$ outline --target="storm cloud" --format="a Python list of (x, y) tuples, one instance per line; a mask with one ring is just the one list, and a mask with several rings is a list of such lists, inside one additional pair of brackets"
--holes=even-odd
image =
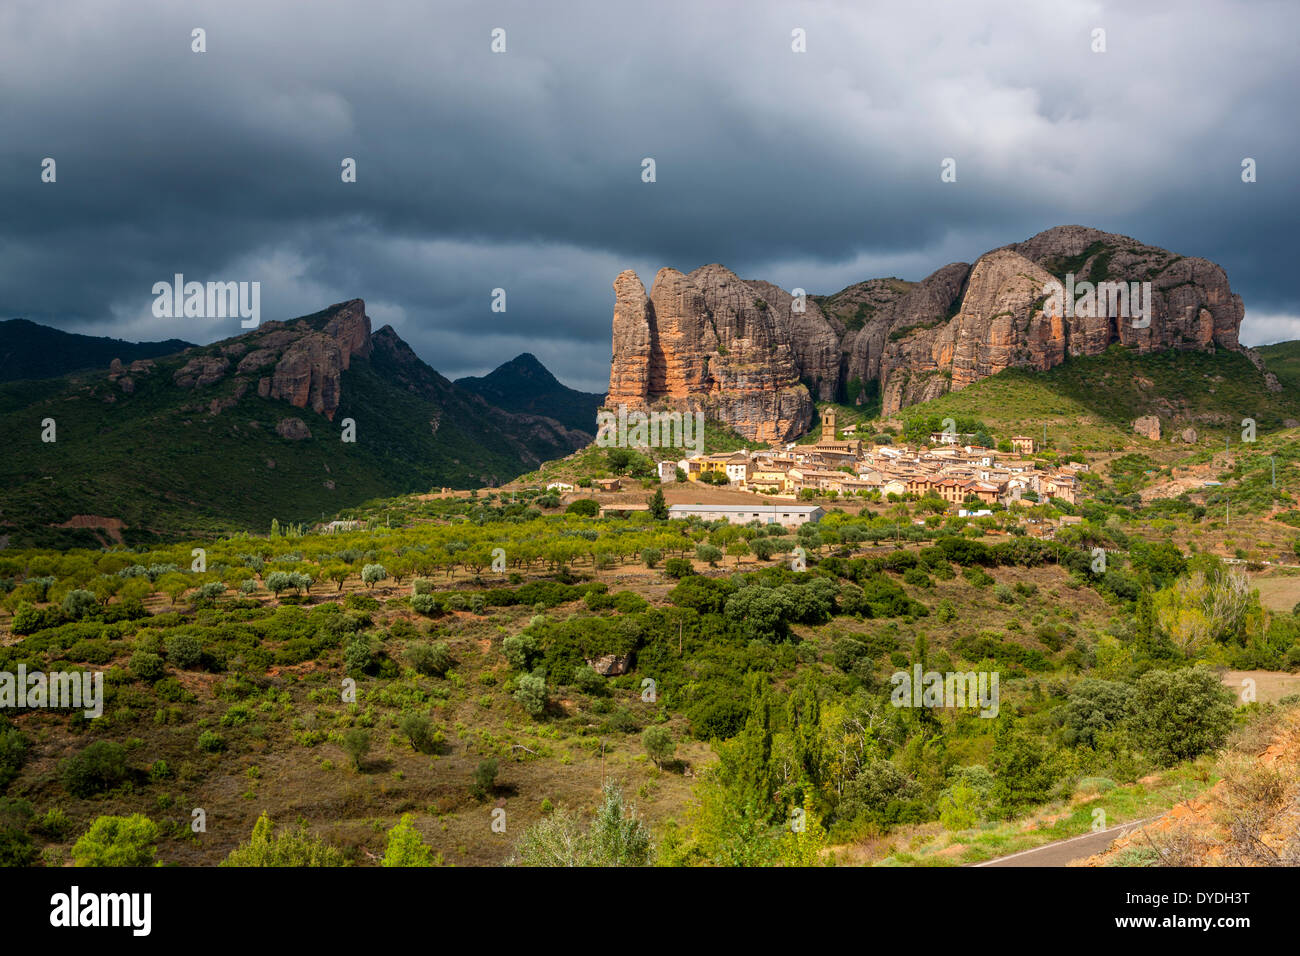
[[(151, 286), (180, 272), (192, 280), (260, 280), (263, 318), (289, 318), (359, 295), (377, 324), (391, 323), (431, 365), (450, 377), (484, 372), (521, 351), (532, 351), (569, 385), (603, 391), (607, 378), (614, 275), (633, 267), (648, 285), (656, 269), (721, 262), (741, 275), (826, 294), (875, 275), (920, 279), (937, 268), (1064, 223), (1085, 224), (1221, 263), (1248, 308), (1242, 340), (1253, 345), (1300, 335), (1300, 308), (1294, 290), (1297, 131), (1293, 111), (1300, 9), (1286, 3), (946, 3), (470, 3), (66, 2), (9, 1), (0, 16), (0, 312), (91, 334), (207, 341), (239, 333), (237, 321), (153, 318)], [(357, 182), (340, 181), (343, 158), (357, 160)], [(940, 182), (940, 163), (955, 158), (957, 182)], [(1259, 181), (1242, 183), (1241, 162), (1255, 159)], [(41, 182), (43, 158), (57, 161), (57, 182)], [(507, 311), (491, 312), (492, 289), (506, 289)], [(191, 52), (193, 29), (206, 31), (206, 53)], [(493, 29), (505, 30), (505, 53), (491, 52)], [(656, 182), (641, 181), (644, 158), (655, 159)], [(805, 31), (807, 52), (792, 51), (793, 30)], [(1104, 29), (1106, 52), (1094, 52), (1094, 29)]]

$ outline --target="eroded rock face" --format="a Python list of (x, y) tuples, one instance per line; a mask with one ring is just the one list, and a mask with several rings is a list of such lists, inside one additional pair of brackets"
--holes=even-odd
[(1159, 440), (1161, 437), (1161, 425), (1160, 420), (1156, 415), (1141, 416), (1132, 423), (1132, 428), (1135, 433), (1151, 440)]
[[(885, 415), (964, 387), (1011, 366), (1048, 370), (1071, 356), (1096, 355), (1117, 342), (1138, 350), (1240, 348), (1237, 334), (1245, 310), (1220, 267), (1204, 259), (1184, 257), (1122, 236), (1080, 226), (1061, 226), (983, 255), (973, 264), (951, 263), (917, 284), (892, 278), (869, 280), (808, 305), (805, 314), (791, 311), (792, 296), (767, 282), (740, 279), (721, 266), (710, 264), (688, 275), (661, 269), (649, 297), (635, 273), (625, 272), (615, 282), (614, 348), (608, 404), (648, 405), (663, 399), (706, 410), (751, 438), (781, 440), (807, 428), (801, 389), (806, 385), (819, 400), (866, 395), (865, 383), (877, 382)], [(1105, 306), (1066, 314), (1047, 305), (1046, 285), (1053, 281), (1066, 285), (1067, 273), (1078, 283), (1150, 284), (1149, 323), (1130, 302), (1128, 315), (1109, 314)], [(1268, 389), (1281, 388), (1259, 361)]]
[[(305, 326), (300, 330), (275, 330), (254, 343), (259, 347), (240, 362), (240, 371), (246, 371), (269, 363), (270, 357), (266, 354), (284, 346), (270, 378), (264, 397), (286, 401), (299, 408), (308, 408), (332, 421), (337, 410), (341, 393), (341, 374), (348, 369), (353, 355), (368, 356), (371, 352), (370, 323), (362, 300), (357, 299), (333, 308), (338, 312), (320, 332)], [(256, 358), (256, 365), (244, 366)], [(264, 393), (259, 381), (259, 395)]]
[[(710, 417), (728, 424), (753, 441), (783, 441), (802, 433), (812, 421), (812, 399), (802, 382), (787, 317), (792, 300), (787, 294), (781, 302), (767, 302), (762, 289), (749, 285), (720, 265), (709, 265), (687, 276), (673, 269), (660, 269), (648, 297), (637, 275), (625, 271), (614, 282), (613, 356), (607, 406), (643, 409), (660, 406), (703, 411)], [(810, 369), (820, 360), (823, 375), (829, 374), (825, 358), (815, 358), (820, 346), (808, 349)]]

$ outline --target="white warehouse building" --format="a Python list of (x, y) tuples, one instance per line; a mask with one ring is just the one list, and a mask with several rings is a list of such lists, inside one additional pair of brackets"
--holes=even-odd
[(817, 522), (826, 514), (820, 506), (781, 502), (773, 505), (755, 504), (732, 505), (690, 504), (675, 504), (669, 507), (670, 518), (683, 518), (696, 517), (708, 521), (724, 519), (733, 524), (746, 524), (756, 520), (766, 524), (778, 524), (789, 527), (796, 527), (808, 522)]

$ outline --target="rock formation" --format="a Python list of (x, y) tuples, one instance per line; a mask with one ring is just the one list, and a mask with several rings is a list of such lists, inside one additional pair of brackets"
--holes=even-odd
[[(650, 408), (660, 406), (703, 412), (709, 417), (727, 424), (751, 440), (784, 441), (804, 432), (812, 422), (812, 398), (803, 382), (789, 323), (778, 316), (781, 303), (769, 303), (758, 288), (750, 286), (720, 265), (709, 265), (686, 276), (674, 269), (660, 269), (648, 297), (636, 273), (624, 272), (613, 283), (616, 296), (613, 329), (613, 354), (607, 407)], [(817, 354), (817, 345), (804, 353), (811, 358)], [(787, 294), (784, 308), (794, 302)]]
[(1151, 440), (1160, 440), (1162, 434), (1160, 419), (1155, 415), (1141, 416), (1132, 423), (1132, 428), (1135, 433)]
[[(1201, 258), (1187, 258), (1122, 236), (1080, 226), (1060, 226), (981, 256), (974, 264), (952, 263), (916, 284), (894, 278), (869, 280), (823, 298), (808, 298), (804, 312), (795, 311), (792, 295), (766, 282), (740, 279), (720, 265), (705, 266), (686, 276), (669, 268), (660, 271), (648, 296), (636, 274), (624, 271), (616, 280), (609, 404), (650, 407), (660, 403), (701, 410), (756, 440), (785, 440), (807, 430), (812, 398), (864, 401), (876, 382), (884, 414), (958, 390), (1011, 366), (1047, 370), (1073, 357), (1098, 354), (1116, 342), (1139, 351), (1224, 348), (1239, 351), (1238, 330), (1245, 311), (1221, 267)], [(1069, 308), (1056, 309), (1044, 288), (1053, 280), (1068, 288), (1067, 275), (1077, 284), (1123, 283), (1124, 294), (1149, 282), (1149, 321), (1141, 317), (1133, 301), (1121, 316), (1119, 288), (1082, 303), (1087, 284), (1077, 289)], [(1250, 350), (1243, 350), (1260, 369), (1270, 389), (1281, 387)]]

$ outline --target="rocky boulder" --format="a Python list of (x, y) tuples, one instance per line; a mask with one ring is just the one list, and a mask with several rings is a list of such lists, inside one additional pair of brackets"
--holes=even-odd
[(625, 674), (629, 669), (632, 655), (615, 655), (611, 654), (602, 656), (596, 659), (586, 661), (599, 675), (607, 677), (619, 676)]
[(311, 433), (308, 427), (302, 419), (293, 417), (280, 420), (276, 426), (276, 433), (286, 439), (297, 441), (311, 438)]

